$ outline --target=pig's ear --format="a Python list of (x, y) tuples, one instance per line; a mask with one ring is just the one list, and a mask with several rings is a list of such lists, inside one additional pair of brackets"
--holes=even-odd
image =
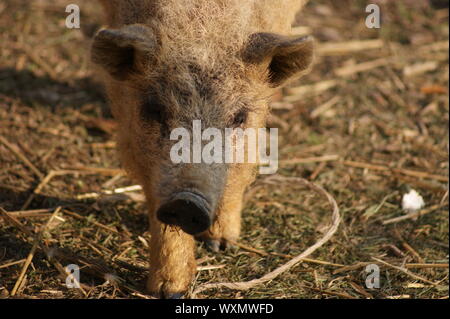
[(243, 51), (243, 58), (246, 63), (262, 65), (269, 68), (269, 83), (271, 87), (277, 87), (288, 81), (299, 77), (308, 71), (314, 56), (314, 43), (313, 38), (309, 36), (303, 37), (292, 37), (269, 33), (256, 33), (251, 35), (246, 46)]
[(119, 29), (104, 29), (98, 32), (94, 38), (91, 50), (91, 60), (102, 67), (114, 78), (118, 80), (124, 80), (128, 79), (130, 75), (138, 73), (143, 70), (155, 54), (157, 45), (157, 41), (155, 36), (151, 29), (143, 25), (137, 24), (125, 26)]

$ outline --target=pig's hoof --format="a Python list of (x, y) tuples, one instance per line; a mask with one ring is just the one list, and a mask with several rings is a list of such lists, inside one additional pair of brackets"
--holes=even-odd
[(233, 243), (226, 239), (222, 239), (221, 244), (221, 249), (224, 250), (229, 250), (236, 251), (239, 247), (237, 246)]
[(219, 251), (221, 247), (221, 240), (219, 239), (206, 239), (204, 240), (203, 240), (207, 249), (213, 252), (219, 252)]
[(183, 299), (185, 296), (185, 292), (176, 292), (174, 293), (161, 291), (158, 293), (149, 293), (150, 295), (156, 298), (163, 299)]
[(150, 295), (156, 298), (163, 299), (180, 299), (184, 298), (188, 289), (189, 283), (188, 281), (185, 285), (180, 285), (180, 277), (172, 280), (165, 280), (159, 276), (149, 277), (147, 281), (146, 292)]
[(204, 242), (207, 249), (213, 252), (217, 252), (236, 248), (237, 247), (227, 240), (223, 238), (221, 239), (206, 238), (202, 238), (200, 239)]
[(185, 294), (186, 293), (179, 292), (177, 293), (168, 293), (164, 294), (163, 299), (180, 299), (184, 298)]

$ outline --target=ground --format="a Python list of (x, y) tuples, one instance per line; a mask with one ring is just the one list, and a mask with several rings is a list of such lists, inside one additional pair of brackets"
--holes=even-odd
[[(342, 218), (338, 231), (329, 241), (306, 260), (269, 282), (246, 291), (236, 291), (225, 288), (201, 292), (199, 298), (448, 298), (448, 110), (448, 1), (374, 0), (381, 8), (381, 29), (365, 27), (366, 1), (340, 1), (322, 0), (310, 2), (298, 18), (298, 33), (312, 33), (317, 40), (318, 57), (310, 74), (286, 88), (274, 99), (272, 116), (267, 126), (280, 128), (280, 175), (303, 177), (325, 188), (337, 200)], [(144, 289), (149, 238), (144, 204), (140, 191), (95, 197), (99, 194), (135, 184), (121, 173), (114, 147), (114, 125), (100, 87), (89, 65), (87, 39), (98, 21), (98, 8), (93, 1), (80, 0), (82, 30), (65, 28), (65, 1), (2, 0), (0, 6), (0, 207), (25, 227), (20, 227), (0, 218), (0, 298), (149, 298)], [(307, 188), (289, 184), (279, 187), (263, 183), (265, 176), (260, 176), (250, 190), (243, 214), (243, 228), (239, 248), (213, 254), (199, 243), (196, 253), (200, 268), (192, 288), (207, 282), (245, 281), (259, 277), (281, 265), (316, 242), (330, 223), (331, 209), (326, 200)], [(401, 203), (403, 194), (414, 188), (424, 198), (425, 206), (418, 218), (409, 218), (389, 223), (389, 219), (405, 216)], [(61, 267), (71, 263), (81, 265), (82, 290), (66, 288)], [(380, 288), (366, 287), (367, 264), (377, 264), (380, 270)], [(34, 256), (28, 268), (23, 268), (31, 252)], [(59, 172), (49, 180), (46, 176), (53, 171)], [(45, 224), (42, 237), (36, 236)], [(54, 258), (46, 259), (49, 249)], [(116, 281), (104, 274), (115, 274)], [(56, 210), (54, 218), (46, 224)]]

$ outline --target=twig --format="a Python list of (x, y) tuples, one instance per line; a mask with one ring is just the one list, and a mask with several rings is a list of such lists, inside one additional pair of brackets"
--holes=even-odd
[(220, 264), (218, 265), (209, 265), (201, 266), (197, 266), (197, 271), (203, 271), (208, 270), (221, 269), (227, 266), (224, 264)]
[(148, 266), (145, 267), (143, 266), (131, 264), (120, 258), (112, 258), (112, 261), (121, 267), (132, 271), (139, 272), (148, 272), (149, 268)]
[(434, 43), (424, 45), (419, 48), (418, 48), (417, 52), (420, 53), (427, 53), (431, 51), (434, 51), (449, 50), (449, 42), (447, 39), (446, 41), (432, 42)]
[(335, 96), (326, 102), (320, 105), (313, 110), (310, 115), (312, 119), (314, 119), (318, 117), (327, 111), (337, 103), (340, 101), (341, 97), (337, 95)]
[(43, 178), (45, 176), (24, 156), (18, 149), (18, 148), (13, 145), (2, 136), (0, 134), (0, 142), (4, 144), (9, 150), (21, 160), (23, 161), (25, 165), (29, 167), (39, 178)]
[(362, 287), (354, 282), (350, 281), (349, 283), (355, 291), (356, 291), (365, 297), (369, 299), (373, 299), (373, 296)]
[(418, 263), (410, 263), (405, 265), (406, 268), (410, 269), (419, 268), (417, 269), (435, 268), (449, 268), (449, 264), (448, 263), (436, 264)]
[(104, 225), (100, 223), (86, 218), (74, 212), (69, 211), (66, 209), (65, 209), (62, 211), (63, 213), (78, 219), (87, 221), (88, 222), (110, 232), (117, 234), (118, 232), (117, 230), (108, 226)]
[(354, 65), (341, 67), (335, 70), (335, 73), (337, 76), (344, 77), (358, 73), (366, 71), (389, 64), (393, 60), (390, 58), (381, 58), (375, 60), (369, 61)]
[[(417, 269), (438, 268), (449, 268), (449, 264), (439, 263), (435, 264), (421, 263), (406, 263), (404, 267), (408, 269)], [(373, 264), (373, 262), (358, 262), (358, 263), (340, 268), (333, 271), (333, 274), (336, 274), (344, 272), (356, 270), (364, 267), (370, 264)]]
[(427, 72), (437, 69), (439, 64), (435, 61), (427, 61), (422, 63), (418, 63), (404, 67), (403, 72), (403, 74), (405, 77), (418, 75)]
[(425, 178), (437, 180), (443, 182), (449, 182), (449, 178), (446, 176), (439, 175), (435, 174), (431, 174), (426, 172), (417, 171), (406, 169), (394, 169), (396, 168), (392, 169), (393, 172), (398, 173), (409, 176), (421, 178)]
[(445, 193), (441, 199), (440, 202), (440, 204), (444, 204), (448, 199), (449, 195), (449, 190), (447, 189)]
[(371, 49), (378, 49), (383, 47), (384, 45), (383, 41), (379, 39), (375, 39), (371, 40), (354, 41), (338, 42), (330, 42), (319, 44), (317, 49), (318, 55), (322, 56), (341, 55), (350, 54), (359, 51), (363, 51)]
[(342, 161), (342, 164), (353, 167), (366, 169), (382, 171), (388, 171), (391, 169), (390, 168), (385, 166), (373, 164), (362, 162), (353, 161), (349, 160), (346, 160)]
[(109, 142), (101, 143), (93, 143), (89, 145), (93, 148), (102, 148), (107, 149), (116, 148), (116, 142), (114, 141), (107, 141)]
[[(25, 226), (21, 223), (14, 217), (9, 215), (4, 209), (0, 207), (0, 215), (8, 222), (29, 236), (34, 237), (34, 233), (29, 228)], [(64, 268), (60, 265), (58, 261), (52, 258), (53, 254), (51, 249), (50, 249), (44, 244), (38, 241), (39, 246), (44, 252), (47, 258), (54, 266), (60, 273), (63, 277), (67, 277), (67, 273)], [(80, 291), (87, 297), (87, 293), (80, 287)], [(50, 223), (48, 222), (46, 226)]]
[[(107, 281), (114, 286), (124, 288), (130, 291), (136, 293), (140, 293), (137, 289), (131, 285), (127, 284), (125, 280), (115, 274), (109, 269), (103, 265), (93, 260), (79, 256), (68, 254), (61, 250), (56, 248), (57, 249), (52, 249), (52, 256), (59, 259), (63, 260), (65, 262), (77, 264), (82, 266), (84, 272), (88, 273), (97, 278)], [(132, 265), (135, 268), (136, 271), (136, 266)], [(122, 267), (124, 262), (122, 261)], [(141, 271), (143, 269), (138, 269)], [(132, 264), (128, 264), (128, 266)]]
[(110, 168), (90, 167), (80, 166), (78, 167), (71, 168), (67, 168), (57, 171), (60, 173), (57, 175), (76, 174), (99, 174), (107, 176), (124, 175), (124, 171), (122, 169), (114, 168)]
[(402, 236), (397, 228), (394, 229), (394, 234), (401, 243), (404, 248), (405, 249), (413, 256), (418, 263), (424, 263), (424, 260), (417, 252)]
[(38, 246), (38, 242), (36, 239), (33, 244), (32, 248), (27, 257), (24, 264), (20, 274), (11, 292), (11, 296), (15, 296), (24, 279), (27, 270), (34, 256), (34, 254)]
[(47, 217), (51, 215), (50, 212), (54, 210), (54, 208), (49, 208), (47, 209), (39, 209), (31, 210), (11, 211), (7, 213), (11, 216), (18, 217)]
[(345, 266), (341, 268), (337, 269), (333, 271), (333, 274), (338, 274), (338, 273), (350, 271), (359, 269), (360, 268), (364, 267), (370, 264), (370, 262), (358, 262), (358, 263), (351, 265)]
[(214, 283), (205, 284), (201, 285), (190, 294), (194, 297), (201, 292), (210, 289), (218, 289), (224, 287), (236, 290), (246, 290), (254, 287), (258, 285), (272, 280), (282, 273), (292, 268), (306, 257), (313, 253), (317, 249), (325, 244), (334, 234), (337, 230), (340, 222), (339, 208), (334, 198), (321, 187), (314, 184), (302, 178), (294, 177), (286, 177), (275, 175), (267, 179), (268, 182), (284, 183), (288, 182), (293, 183), (299, 183), (309, 187), (313, 190), (321, 194), (326, 198), (333, 208), (332, 217), (332, 224), (323, 237), (303, 252), (286, 263), (263, 276), (259, 278), (244, 282), (236, 282)]
[[(269, 255), (282, 257), (287, 258), (294, 258), (295, 256), (287, 254), (285, 254), (274, 252), (266, 252), (247, 245), (232, 240), (228, 240), (231, 244), (239, 247), (245, 250), (256, 253), (263, 256), (269, 256)], [(331, 266), (338, 267), (342, 267), (345, 266), (341, 264), (337, 264), (319, 260), (307, 258), (303, 258), (302, 261), (303, 262), (318, 264)]]
[(55, 175), (56, 177), (56, 171), (52, 170), (41, 180), (41, 181), (30, 196), (28, 198), (25, 202), (21, 208), (21, 210), (26, 210), (29, 206), (34, 198), (41, 190)]
[(314, 181), (321, 172), (326, 166), (327, 165), (326, 162), (321, 162), (314, 170), (311, 174), (309, 178), (312, 181)]
[(11, 266), (23, 263), (27, 260), (26, 259), (22, 259), (20, 260), (8, 263), (1, 265), (0, 264), (0, 269), (5, 268), (7, 268)]
[(373, 259), (384, 265), (402, 272), (415, 279), (418, 280), (434, 285), (437, 285), (437, 283), (431, 281), (425, 278), (415, 274), (411, 272), (404, 268), (393, 265), (386, 262), (382, 260), (375, 257), (372, 257), (372, 260)]
[(404, 253), (396, 246), (392, 244), (386, 244), (381, 247), (386, 248), (387, 248), (391, 250), (396, 256), (400, 258), (404, 258), (406, 257), (405, 253)]
[(78, 200), (87, 199), (97, 198), (102, 196), (104, 195), (108, 195), (121, 194), (129, 192), (141, 191), (142, 187), (139, 185), (133, 185), (131, 186), (123, 187), (112, 190), (106, 190), (100, 193), (88, 193), (75, 196)]
[(119, 174), (123, 174), (123, 170), (118, 169), (98, 168), (86, 167), (80, 167), (76, 169), (73, 169), (51, 170), (41, 181), (33, 192), (26, 201), (20, 210), (26, 210), (36, 195), (40, 193), (43, 187), (49, 183), (51, 179), (57, 176), (65, 175), (88, 174), (95, 174), (110, 175), (114, 176)]
[(402, 294), (402, 295), (386, 296), (387, 299), (410, 299), (411, 297), (410, 295), (406, 294)]
[(296, 158), (292, 159), (282, 160), (280, 162), (281, 165), (287, 165), (302, 164), (315, 163), (326, 162), (335, 161), (339, 159), (339, 155), (325, 155), (323, 156), (316, 157), (302, 158)]
[(8, 222), (12, 225), (16, 227), (29, 236), (33, 237), (34, 235), (32, 231), (20, 223), (15, 217), (11, 216), (1, 207), (0, 208), (0, 214), (3, 218), (4, 220)]
[(288, 102), (295, 102), (307, 96), (313, 96), (319, 94), (336, 86), (340, 83), (336, 80), (327, 80), (307, 85), (299, 86), (297, 87), (287, 88), (286, 91), (287, 96), (283, 97), (283, 101)]
[(446, 176), (438, 175), (434, 174), (430, 174), (426, 172), (415, 171), (406, 169), (398, 169), (387, 167), (387, 166), (371, 164), (367, 163), (347, 160), (342, 161), (343, 165), (359, 168), (364, 168), (372, 170), (381, 171), (392, 171), (392, 172), (410, 176), (424, 178), (433, 179), (444, 182), (448, 182), (449, 178)]
[(407, 214), (407, 215), (397, 217), (383, 221), (382, 224), (385, 225), (395, 223), (406, 220), (411, 219), (417, 218), (417, 217), (425, 215), (435, 211), (443, 207), (448, 204), (442, 203), (444, 204), (437, 204), (430, 207), (426, 209), (423, 209), (419, 211)]
[(35, 237), (32, 248), (27, 258), (20, 274), (12, 291), (11, 292), (11, 296), (13, 296), (17, 293), (18, 289), (20, 286), (28, 268), (40, 243), (42, 237), (48, 226), (56, 215), (57, 215), (61, 208), (62, 207), (58, 207), (54, 212), (37, 236), (35, 236)]

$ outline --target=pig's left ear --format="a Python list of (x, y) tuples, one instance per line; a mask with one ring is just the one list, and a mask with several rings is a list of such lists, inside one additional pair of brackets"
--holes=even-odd
[(157, 40), (152, 30), (148, 26), (137, 24), (125, 26), (119, 29), (103, 29), (97, 33), (93, 41), (91, 49), (91, 60), (96, 64), (100, 66), (104, 69), (114, 78), (118, 80), (125, 80), (134, 74), (138, 74), (143, 71), (155, 55), (157, 44)]
[(246, 46), (243, 51), (243, 59), (246, 63), (262, 65), (269, 68), (269, 85), (272, 87), (278, 87), (290, 80), (296, 79), (307, 72), (312, 63), (314, 55), (314, 42), (311, 36), (301, 37), (292, 37), (269, 33), (256, 33), (251, 35)]

